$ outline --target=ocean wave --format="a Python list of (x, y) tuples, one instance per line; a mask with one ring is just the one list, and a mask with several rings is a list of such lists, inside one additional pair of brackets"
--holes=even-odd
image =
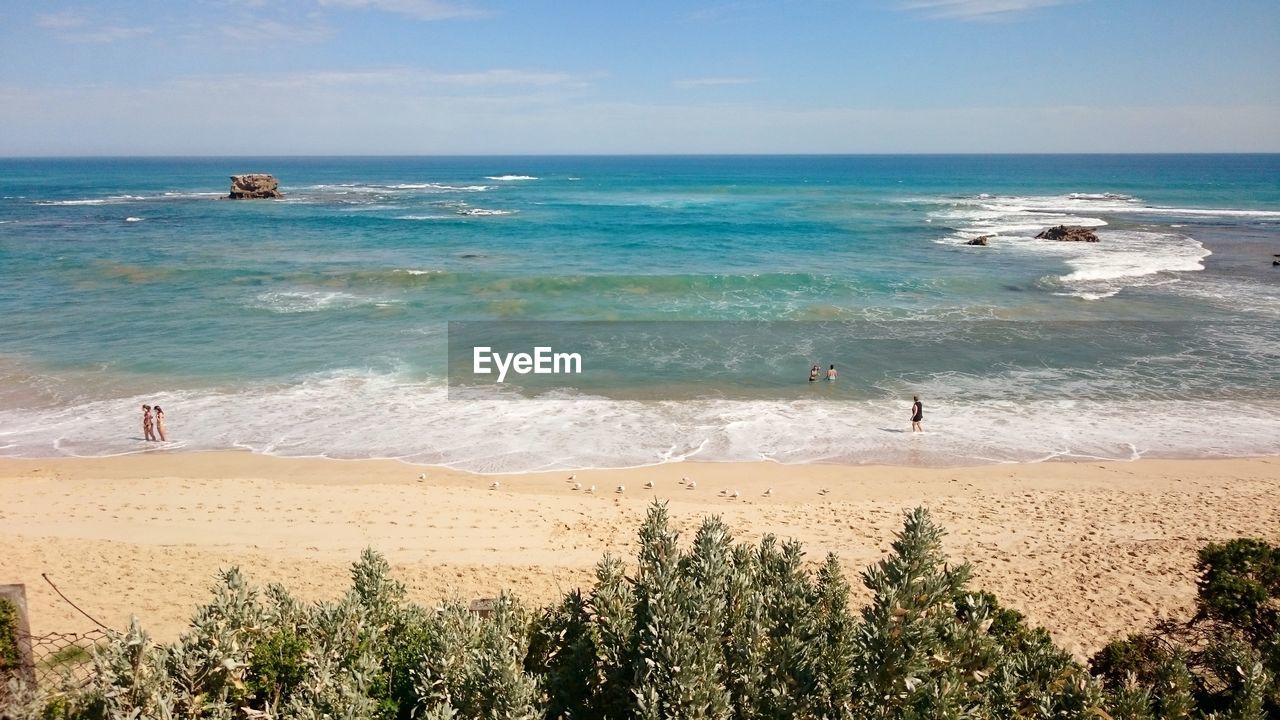
[(397, 216), (393, 219), (401, 220), (416, 221), (439, 220), (444, 220), (451, 219), (451, 216), (443, 215), (420, 215), (411, 214)]
[(124, 219), (124, 222), (131, 223), (142, 222), (143, 218), (139, 217), (129, 216)]
[(493, 190), (492, 186), (475, 184), (469, 185), (459, 185), (430, 182), (418, 183), (372, 184), (354, 183), (320, 184), (305, 186), (298, 188), (297, 192), (316, 191), (336, 195), (359, 194), (407, 194), (406, 191), (429, 191), (445, 193), (460, 192), (472, 193)]
[(1032, 253), (1061, 259), (1071, 270), (1063, 275), (1045, 277), (1040, 284), (1053, 292), (1089, 300), (1099, 300), (1115, 296), (1126, 288), (1164, 284), (1176, 279), (1176, 274), (1204, 270), (1203, 259), (1211, 254), (1203, 244), (1188, 236), (1172, 232), (1099, 230), (1100, 243), (1068, 243), (1035, 239), (1035, 234), (1058, 224), (1107, 229), (1108, 221), (1085, 213), (1134, 211), (1139, 198), (1113, 193), (1074, 193), (1054, 196), (995, 196), (986, 194), (953, 200), (950, 207), (931, 213), (929, 219), (942, 222), (955, 229), (952, 234), (937, 241), (946, 244), (962, 244), (981, 235), (998, 239), (999, 247), (1022, 253)]
[(393, 302), (384, 298), (368, 297), (337, 291), (303, 290), (269, 291), (256, 295), (251, 305), (258, 308), (282, 314), (305, 313), (339, 309), (345, 309), (368, 305), (386, 306)]
[(457, 215), (470, 216), (502, 216), (514, 214), (517, 211), (507, 210), (476, 208), (463, 208), (456, 210)]
[[(998, 196), (987, 194), (952, 199), (950, 209), (930, 215), (935, 218), (948, 219), (995, 220), (1009, 218), (1034, 218), (1046, 224), (1073, 224), (1089, 226), (1101, 221), (1091, 216), (1098, 214), (1205, 217), (1244, 218), (1280, 218), (1280, 211), (1226, 208), (1205, 208), (1171, 207), (1145, 204), (1140, 198), (1116, 193), (1072, 193), (1063, 195), (1031, 196)], [(1062, 222), (1051, 222), (1048, 216), (1060, 217)]]
[(289, 289), (284, 292), (326, 293), (335, 291), (342, 293), (349, 290), (361, 292), (347, 293), (351, 299), (336, 298), (335, 301), (357, 304), (366, 304), (386, 299), (375, 296), (377, 291), (386, 289), (397, 290), (419, 287), (451, 277), (451, 273), (438, 269), (397, 269), (359, 269), (318, 273), (298, 272), (278, 276), (272, 279)]
[(1076, 243), (1054, 243), (1056, 252), (1073, 271), (1051, 279), (1048, 284), (1062, 288), (1064, 294), (1095, 300), (1114, 296), (1126, 288), (1168, 283), (1175, 278), (1173, 274), (1204, 270), (1203, 260), (1212, 253), (1202, 244), (1189, 237), (1168, 233), (1127, 231), (1107, 233), (1104, 241), (1086, 248)]
[(486, 176), (484, 179), (498, 181), (525, 181), (538, 180), (539, 178), (533, 176), (509, 174), (510, 175), (492, 176)]
[[(1057, 458), (1127, 460), (1142, 457), (1242, 456), (1280, 453), (1280, 402), (1274, 399), (1141, 400), (1002, 399), (968, 402), (959, 397), (956, 377), (938, 378), (913, 389), (926, 400), (925, 435), (913, 436), (906, 427), (906, 400), (870, 400), (865, 402), (692, 400), (681, 402), (591, 400), (568, 393), (536, 399), (488, 394), (452, 396), (439, 380), (410, 380), (397, 373), (334, 371), (291, 383), (256, 386), (234, 391), (167, 391), (107, 398), (43, 409), (0, 409), (8, 456), (107, 455), (140, 452), (156, 447), (137, 439), (137, 406), (147, 400), (167, 409), (169, 431), (191, 450), (241, 448), (272, 455), (399, 459), (484, 472), (510, 472), (647, 465), (681, 460), (874, 463), (921, 465), (966, 465), (991, 462), (1034, 462)], [(813, 432), (814, 428), (839, 428), (838, 432)]]
[(41, 206), (86, 206), (103, 205), (118, 202), (108, 198), (94, 198), (90, 199), (58, 200), (47, 200), (35, 201), (34, 204)]
[(169, 202), (194, 199), (206, 200), (223, 196), (227, 193), (211, 192), (175, 192), (171, 191), (152, 195), (124, 194), (93, 198), (84, 198), (60, 200), (35, 200), (31, 202), (38, 206), (91, 206), (133, 204), (147, 202)]

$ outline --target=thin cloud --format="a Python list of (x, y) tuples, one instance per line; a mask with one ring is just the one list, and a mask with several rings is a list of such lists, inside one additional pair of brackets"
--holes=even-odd
[(114, 25), (95, 25), (85, 13), (71, 10), (56, 13), (41, 15), (36, 18), (36, 25), (49, 31), (60, 40), (73, 43), (109, 43), (136, 38), (151, 33), (152, 28), (137, 26), (133, 27)]
[(966, 21), (1006, 18), (1024, 12), (1044, 7), (1066, 4), (1077, 0), (904, 0), (899, 4), (903, 9), (921, 12), (932, 18)]
[(239, 42), (285, 44), (304, 44), (321, 42), (335, 36), (334, 29), (326, 25), (315, 23), (304, 25), (297, 25), (271, 20), (255, 20), (232, 25), (222, 26), (221, 31), (228, 39)]
[(693, 89), (709, 87), (728, 86), (737, 86), (753, 84), (758, 81), (752, 78), (732, 77), (710, 77), (706, 78), (696, 78), (675, 80), (671, 83), (673, 87), (679, 89)]
[(488, 12), (462, 4), (438, 0), (319, 0), (321, 6), (349, 9), (369, 9), (398, 14), (415, 19), (425, 21), (472, 18), (487, 16)]
[(384, 68), (378, 69), (345, 71), (335, 70), (244, 75), (193, 76), (173, 81), (174, 86), (220, 92), (259, 89), (316, 89), (340, 87), (351, 89), (370, 89), (392, 87), (407, 89), (428, 87), (474, 89), (498, 87), (520, 87), (541, 89), (578, 90), (588, 87), (590, 83), (584, 77), (571, 74), (510, 69), (496, 69), (464, 73), (443, 73), (417, 68)]

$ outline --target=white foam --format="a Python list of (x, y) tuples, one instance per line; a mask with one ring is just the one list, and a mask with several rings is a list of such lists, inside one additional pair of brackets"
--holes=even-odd
[(566, 393), (540, 400), (508, 395), (450, 396), (440, 382), (413, 380), (397, 374), (338, 370), (286, 384), (249, 387), (239, 391), (182, 391), (97, 399), (54, 408), (0, 409), (0, 440), (9, 456), (104, 455), (138, 452), (153, 446), (139, 442), (137, 407), (144, 401), (165, 406), (170, 434), (191, 450), (244, 448), (265, 454), (349, 458), (383, 457), (491, 473), (654, 464), (679, 460), (878, 463), (958, 465), (986, 462), (1031, 462), (1054, 458), (1099, 458), (1126, 460), (1137, 457), (1234, 456), (1280, 453), (1280, 401), (1235, 399), (1141, 400), (1128, 395), (1116, 400), (1009, 399), (981, 400), (982, 383), (994, 383), (990, 397), (1007, 397), (1009, 377), (943, 377), (912, 388), (926, 400), (925, 437), (909, 433), (906, 402), (770, 401), (693, 400), (678, 402), (591, 400)]
[(451, 216), (441, 215), (417, 215), (412, 214), (408, 215), (400, 215), (393, 218), (400, 220), (417, 221), (438, 220), (451, 219)]
[(134, 223), (143, 221), (143, 218), (130, 216), (131, 217), (126, 217), (124, 221), (130, 223)]
[(467, 216), (501, 216), (514, 214), (515, 211), (494, 209), (474, 208), (464, 208), (456, 210), (457, 214)]
[(257, 294), (251, 304), (255, 307), (283, 314), (314, 312), (336, 309), (341, 309), (390, 302), (384, 298), (366, 297), (338, 291), (295, 290), (293, 291), (270, 291)]
[(1041, 284), (1058, 293), (1090, 300), (1099, 300), (1114, 296), (1127, 287), (1147, 286), (1171, 282), (1177, 273), (1200, 271), (1210, 251), (1193, 238), (1181, 234), (1149, 231), (1099, 231), (1099, 244), (1038, 240), (1034, 236), (1048, 227), (1062, 225), (1102, 228), (1109, 227), (1107, 221), (1084, 213), (1142, 211), (1137, 198), (1113, 193), (1074, 193), (1054, 196), (993, 196), (988, 194), (954, 200), (951, 207), (931, 213), (929, 219), (943, 221), (955, 229), (954, 233), (937, 241), (948, 244), (961, 244), (982, 235), (1000, 238), (999, 247), (1014, 252), (1039, 254), (1058, 258), (1072, 270), (1066, 274), (1044, 278)]
[(88, 206), (108, 204), (112, 200), (104, 198), (97, 198), (93, 199), (59, 200), (47, 201), (36, 201), (35, 204), (42, 206)]
[(492, 189), (492, 186), (482, 185), (453, 185), (437, 183), (408, 183), (406, 184), (399, 184), (390, 186), (390, 188), (400, 190), (434, 190), (450, 192), (484, 192)]
[(485, 179), (497, 181), (527, 181), (540, 179), (536, 177), (525, 175), (503, 175), (499, 176), (486, 176)]

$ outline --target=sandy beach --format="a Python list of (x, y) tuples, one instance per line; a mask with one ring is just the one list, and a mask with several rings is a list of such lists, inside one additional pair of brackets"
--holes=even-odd
[[(1164, 617), (1186, 617), (1193, 607), (1195, 551), (1205, 543), (1245, 535), (1280, 541), (1280, 459), (1146, 460), (1130, 463), (1054, 463), (943, 469), (860, 466), (683, 463), (624, 470), (579, 471), (577, 492), (563, 473), (488, 476), (374, 460), (283, 459), (237, 452), (159, 453), (98, 459), (0, 460), (0, 582), (26, 584), (35, 634), (87, 630), (94, 624), (54, 594), (42, 572), (85, 611), (109, 626), (123, 628), (134, 613), (159, 640), (176, 638), (195, 604), (204, 601), (218, 569), (237, 564), (255, 584), (279, 582), (304, 599), (334, 598), (347, 587), (349, 566), (365, 546), (384, 552), (416, 602), (492, 596), (504, 590), (536, 604), (549, 601), (571, 587), (589, 587), (593, 565), (606, 550), (631, 558), (636, 527), (653, 498), (667, 499), (676, 525), (690, 531), (706, 515), (721, 514), (739, 538), (752, 541), (767, 533), (800, 540), (815, 564), (831, 551), (840, 556), (862, 600), (858, 571), (885, 554), (905, 508), (923, 503), (949, 531), (946, 545), (954, 560), (973, 563), (977, 584), (1049, 629), (1060, 644), (1082, 656), (1095, 650), (1111, 636), (1144, 628)], [(685, 489), (679, 482), (684, 475), (697, 481), (697, 489)]]

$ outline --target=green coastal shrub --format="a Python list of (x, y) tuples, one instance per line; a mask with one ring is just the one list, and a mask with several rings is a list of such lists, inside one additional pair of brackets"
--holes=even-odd
[(0, 598), (0, 679), (7, 678), (10, 672), (16, 668), (20, 667), (22, 659), (18, 635), (18, 608), (13, 602), (6, 598)]
[[(1181, 633), (1138, 635), (1112, 642), (1085, 667), (992, 595), (970, 588), (970, 567), (950, 564), (942, 550), (943, 532), (921, 508), (908, 513), (887, 557), (860, 575), (873, 598), (859, 613), (849, 608), (850, 585), (835, 555), (811, 570), (800, 545), (767, 536), (754, 544), (736, 542), (724, 522), (709, 517), (686, 544), (671, 526), (664, 504), (653, 505), (640, 529), (638, 554), (633, 565), (608, 555), (596, 567), (594, 588), (570, 591), (557, 603), (535, 610), (502, 596), (483, 619), (458, 601), (427, 608), (410, 603), (384, 558), (367, 549), (352, 569), (352, 589), (338, 601), (302, 604), (277, 585), (255, 590), (234, 569), (221, 574), (210, 603), (196, 611), (188, 630), (173, 644), (154, 646), (136, 623), (95, 652), (91, 685), (56, 694), (25, 692), (1, 713), (4, 717), (78, 720), (116, 718), (549, 719), (805, 720), (997, 718), (1263, 718), (1275, 716), (1275, 636), (1266, 634), (1275, 596), (1266, 574), (1275, 557), (1265, 545), (1210, 546), (1201, 556), (1201, 614)], [(1226, 597), (1242, 587), (1244, 599)]]
[(1196, 567), (1198, 574), (1197, 614), (1185, 624), (1166, 623), (1154, 631), (1113, 640), (1090, 660), (1091, 671), (1100, 679), (1115, 705), (1123, 704), (1135, 718), (1140, 710), (1156, 718), (1211, 717), (1253, 719), (1280, 717), (1280, 623), (1276, 622), (1280, 605), (1280, 548), (1258, 539), (1238, 539), (1222, 544), (1210, 544), (1200, 551)]

